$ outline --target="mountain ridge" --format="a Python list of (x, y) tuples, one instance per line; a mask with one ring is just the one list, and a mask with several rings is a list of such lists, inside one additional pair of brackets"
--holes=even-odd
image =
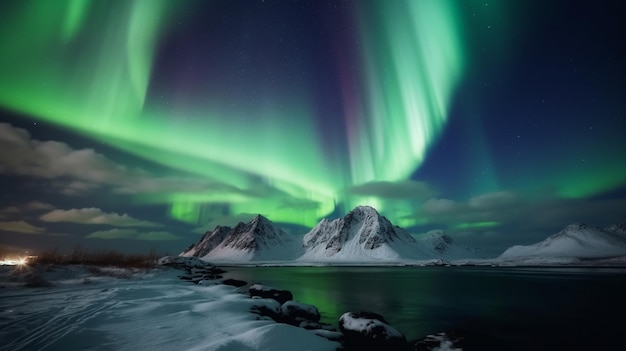
[[(185, 249), (180, 255), (197, 257), (205, 260), (237, 262), (264, 261), (329, 262), (381, 262), (415, 260), (440, 260), (443, 256), (426, 243), (415, 240), (406, 230), (393, 224), (373, 208), (368, 206), (357, 206), (343, 217), (332, 220), (323, 219), (305, 235), (290, 235), (278, 228), (268, 219), (260, 215), (255, 216), (248, 224), (241, 222), (234, 227), (218, 226), (212, 231), (207, 231), (198, 242)], [(451, 241), (450, 245), (455, 246)]]

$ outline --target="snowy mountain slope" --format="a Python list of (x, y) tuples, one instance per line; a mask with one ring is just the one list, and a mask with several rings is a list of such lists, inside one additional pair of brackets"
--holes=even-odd
[(259, 214), (248, 223), (240, 223), (233, 228), (217, 226), (214, 231), (206, 233), (196, 245), (180, 255), (185, 256), (192, 256), (213, 261), (226, 261), (239, 262), (265, 260), (289, 260), (297, 258), (301, 252), (301, 244), (296, 238), (275, 227), (271, 221)]
[(500, 257), (506, 259), (524, 257), (565, 257), (588, 258), (599, 258), (626, 255), (626, 237), (616, 233), (606, 231), (594, 226), (579, 223), (570, 225), (566, 227), (558, 233), (553, 235), (542, 241), (532, 245), (522, 246), (513, 246), (506, 250)]
[(388, 219), (379, 215), (374, 208), (367, 206), (358, 206), (344, 217), (329, 221), (325, 219), (304, 236), (303, 241), (305, 252), (298, 260), (307, 262), (330, 261), (351, 261), (355, 262), (386, 261), (409, 259), (432, 259), (438, 257), (423, 248), (402, 228), (392, 225)]
[(416, 237), (417, 241), (423, 245), (423, 246), (432, 250), (440, 257), (447, 260), (472, 259), (480, 258), (479, 254), (476, 250), (457, 244), (452, 237), (451, 237), (444, 231), (439, 229), (430, 231), (425, 234)]

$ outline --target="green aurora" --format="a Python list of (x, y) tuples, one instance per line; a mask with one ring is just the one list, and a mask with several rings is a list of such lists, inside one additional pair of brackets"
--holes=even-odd
[[(624, 31), (617, 5), (607, 2), (589, 8), (584, 3), (456, 0), (266, 1), (124, 0), (25, 0), (0, 3), (0, 108), (7, 146), (15, 135), (29, 134), (26, 143), (55, 142), (108, 159), (112, 168), (123, 167), (127, 189), (145, 180), (137, 189), (123, 190), (115, 180), (97, 180), (68, 197), (65, 191), (75, 173), (47, 177), (35, 172), (20, 173), (32, 155), (27, 147), (14, 164), (9, 150), (0, 169), (6, 191), (4, 221), (6, 227), (42, 236), (44, 232), (70, 233), (66, 243), (109, 228), (86, 229), (75, 223), (51, 224), (30, 213), (10, 212), (33, 200), (60, 209), (94, 208), (159, 223), (179, 244), (209, 225), (233, 224), (259, 213), (299, 235), (325, 218), (341, 217), (357, 205), (371, 205), (394, 223), (415, 233), (442, 228), (501, 250), (513, 242), (507, 235), (539, 239), (576, 220), (603, 225), (625, 221), (623, 207), (626, 189), (626, 155), (623, 50), (616, 33)], [(25, 236), (14, 236), (10, 242), (29, 241)]]
[[(363, 86), (347, 99), (346, 116), (334, 116), (346, 121), (348, 149), (341, 153), (337, 163), (326, 155), (314, 127), (314, 111), (307, 91), (281, 91), (280, 106), (268, 104), (259, 109), (225, 114), (219, 102), (206, 95), (205, 103), (193, 112), (175, 107), (164, 108), (151, 104), (149, 88), (159, 41), (167, 32), (176, 5), (172, 2), (150, 0), (91, 2), (77, 0), (60, 2), (28, 1), (14, 5), (13, 17), (2, 25), (0, 68), (0, 104), (5, 108), (66, 127), (151, 161), (221, 184), (220, 188), (194, 194), (161, 192), (137, 198), (138, 202), (170, 204), (170, 216), (184, 221), (201, 222), (211, 204), (229, 203), (233, 213), (262, 213), (273, 220), (311, 226), (341, 203), (344, 210), (359, 204), (370, 204), (382, 211), (389, 207), (383, 198), (350, 194), (350, 187), (376, 181), (398, 181), (407, 179), (420, 164), (446, 123), (448, 109), (455, 87), (462, 76), (464, 56), (456, 6), (453, 1), (379, 2), (354, 14), (361, 24), (359, 34), (363, 43), (360, 66)], [(409, 218), (411, 207), (407, 206), (392, 215), (402, 226), (416, 223)], [(253, 193), (260, 183), (269, 189), (263, 194)]]

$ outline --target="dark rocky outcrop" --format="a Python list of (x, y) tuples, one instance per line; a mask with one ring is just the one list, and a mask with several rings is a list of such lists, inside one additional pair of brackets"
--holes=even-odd
[(178, 277), (183, 280), (198, 284), (202, 282), (220, 279), (222, 278), (221, 274), (226, 272), (212, 264), (194, 257), (168, 256), (158, 259), (158, 264), (162, 266), (178, 269), (184, 271), (184, 274)]
[(320, 318), (320, 314), (317, 308), (311, 305), (295, 301), (287, 301), (281, 305), (280, 311), (282, 316), (285, 323), (291, 324), (295, 326), (300, 326), (301, 323), (306, 322), (319, 322)]
[(275, 321), (278, 322), (281, 320), (280, 308), (280, 304), (278, 301), (271, 299), (259, 299), (256, 305), (251, 308), (251, 312), (257, 314), (262, 317), (266, 317)]
[(347, 312), (342, 315), (339, 320), (339, 329), (344, 335), (344, 344), (347, 350), (409, 350), (407, 341), (404, 335), (396, 329), (389, 325), (382, 316), (371, 312)]
[(268, 298), (273, 299), (277, 301), (282, 304), (288, 301), (293, 299), (293, 296), (291, 292), (287, 290), (280, 290), (259, 284), (254, 284), (249, 287), (249, 295), (252, 297)]

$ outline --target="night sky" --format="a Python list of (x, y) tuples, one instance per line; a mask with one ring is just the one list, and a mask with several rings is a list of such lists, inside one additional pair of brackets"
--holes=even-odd
[(260, 0), (206, 1), (113, 0), (107, 1), (2, 1), (0, 11), (0, 245), (9, 250), (90, 248), (142, 252), (152, 249), (176, 254), (216, 224), (233, 225), (260, 213), (294, 234), (304, 234), (322, 218), (337, 218), (357, 205), (370, 205), (414, 235), (441, 228), (461, 242), (495, 255), (511, 245), (533, 243), (576, 221), (603, 226), (626, 221), (626, 79), (624, 39), (626, 12), (618, 1), (368, 1)]

